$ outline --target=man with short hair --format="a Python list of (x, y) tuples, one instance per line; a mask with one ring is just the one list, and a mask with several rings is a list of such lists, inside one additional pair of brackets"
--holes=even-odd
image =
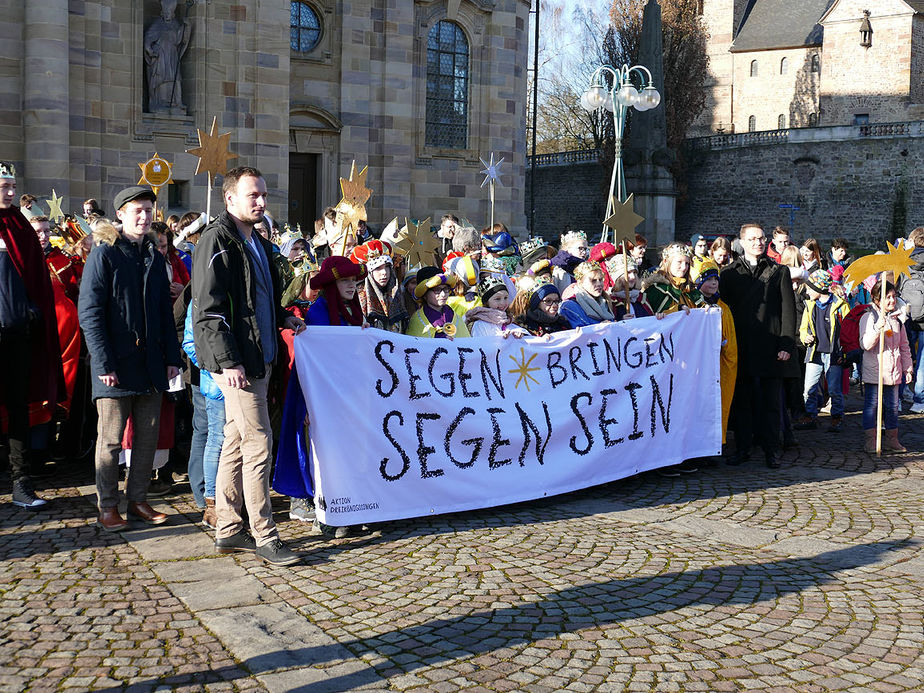
[(782, 227), (778, 226), (774, 228), (772, 238), (772, 244), (767, 248), (766, 253), (770, 259), (779, 264), (781, 261), (781, 254), (786, 247), (790, 245), (790, 235), (788, 231)]
[[(249, 552), (274, 565), (292, 565), (301, 559), (278, 538), (270, 501), (270, 475), (273, 439), (267, 397), (272, 365), (277, 355), (278, 328), (285, 327), (300, 333), (305, 323), (281, 309), (281, 286), (272, 257), (272, 244), (254, 231), (254, 226), (264, 220), (267, 197), (266, 183), (261, 173), (252, 167), (238, 167), (225, 174), (222, 191), (227, 210), (205, 229), (193, 256), (193, 332), (196, 354), (201, 368), (212, 373), (224, 396), (226, 415), (225, 435), (216, 482), (216, 547), (219, 553)], [(241, 507), (247, 507), (251, 533), (244, 527)]]
[(849, 243), (845, 238), (835, 238), (832, 244), (830, 254), (830, 268), (839, 265), (846, 270), (852, 260), (848, 257)]
[(29, 444), (29, 403), (58, 403), (66, 396), (52, 285), (37, 237), (24, 216), (14, 203), (16, 191), (15, 170), (11, 163), (0, 161), (0, 368), (4, 369), (0, 382), (0, 405), (6, 409), (12, 487), (12, 502), (19, 507), (36, 510), (47, 503), (35, 495), (30, 476), (31, 451)]
[(29, 194), (23, 194), (20, 198), (20, 208), (22, 209), (31, 210), (33, 203), (37, 201), (37, 197), (33, 195)]
[(721, 272), (719, 293), (732, 312), (738, 346), (738, 374), (731, 412), (732, 426), (735, 433), (736, 453), (728, 462), (733, 465), (741, 464), (749, 458), (752, 442), (757, 442), (763, 449), (767, 466), (774, 469), (779, 466), (776, 457), (780, 434), (780, 411), (783, 377), (800, 377), (799, 365), (792, 357), (795, 351), (795, 300), (788, 268), (778, 265), (766, 256), (766, 234), (758, 224), (749, 223), (742, 225), (739, 236), (744, 253)]
[(173, 319), (165, 262), (148, 233), (152, 224), (155, 195), (148, 187), (132, 186), (115, 195), (116, 216), (122, 223), (121, 234), (109, 223), (96, 224), (94, 236), (100, 241), (89, 255), (81, 282), (78, 311), (90, 358), (93, 396), (99, 416), (95, 464), (99, 514), (97, 524), (106, 531), (119, 532), (129, 525), (118, 511), (119, 454), (127, 421), (131, 415), (134, 431), (131, 461), (125, 484), (129, 518), (154, 525), (166, 522), (167, 516), (153, 509), (147, 502), (159, 429), (161, 402), (170, 380), (178, 375), (182, 361)]
[(89, 218), (92, 216), (97, 215), (102, 216), (102, 211), (99, 207), (99, 202), (95, 199), (91, 198), (84, 201), (83, 206), (83, 214), (85, 218)]

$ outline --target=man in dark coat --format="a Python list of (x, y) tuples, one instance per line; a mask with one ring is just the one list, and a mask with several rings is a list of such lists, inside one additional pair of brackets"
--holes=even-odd
[(11, 472), (13, 486), (12, 501), (18, 506), (31, 509), (42, 507), (47, 502), (35, 496), (29, 475), (29, 405), (49, 403), (52, 408), (66, 396), (53, 291), (40, 244), (31, 226), (14, 202), (16, 190), (15, 171), (11, 163), (0, 162), (0, 367), (3, 371), (0, 381), (0, 408), (5, 408), (7, 413)]
[(94, 234), (100, 244), (90, 253), (82, 278), (79, 300), (79, 317), (90, 356), (94, 398), (99, 416), (96, 456), (96, 481), (99, 511), (98, 524), (107, 531), (120, 531), (128, 527), (118, 510), (118, 464), (122, 438), (128, 418), (132, 417), (134, 432), (131, 462), (125, 485), (129, 516), (150, 524), (161, 524), (167, 516), (156, 511), (146, 502), (158, 435), (161, 400), (170, 380), (179, 374), (181, 355), (173, 320), (165, 260), (148, 234), (153, 216), (154, 192), (144, 187), (132, 187), (117, 193), (114, 203), (123, 226), (121, 234), (106, 222), (97, 224)]
[[(216, 482), (216, 547), (219, 553), (249, 552), (274, 565), (291, 565), (301, 559), (281, 542), (273, 520), (270, 499), (270, 473), (273, 441), (268, 404), (268, 386), (273, 364), (277, 356), (278, 328), (286, 327), (301, 332), (305, 323), (282, 310), (280, 281), (272, 257), (272, 245), (253, 228), (264, 219), (267, 195), (266, 184), (259, 170), (241, 166), (224, 175), (222, 194), (227, 208), (203, 233), (193, 256), (193, 304), (192, 317), (195, 349), (201, 368), (212, 373), (224, 396), (226, 415), (225, 435)], [(245, 529), (241, 510), (246, 504), (251, 532)]]
[(752, 442), (756, 442), (763, 448), (767, 467), (777, 468), (776, 453), (779, 444), (782, 379), (794, 367), (799, 368), (793, 357), (795, 350), (795, 300), (788, 268), (776, 264), (765, 255), (767, 240), (763, 229), (755, 224), (746, 224), (741, 228), (740, 237), (744, 253), (721, 272), (720, 293), (733, 315), (738, 346), (738, 374), (731, 412), (731, 423), (735, 434), (736, 454), (728, 463), (739, 464), (747, 460)]

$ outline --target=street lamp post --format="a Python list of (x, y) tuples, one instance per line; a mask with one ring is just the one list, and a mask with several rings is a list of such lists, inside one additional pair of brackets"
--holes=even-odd
[[(645, 67), (640, 65), (632, 66), (624, 65), (618, 69), (607, 64), (596, 69), (591, 76), (589, 86), (580, 99), (582, 107), (589, 112), (606, 111), (612, 114), (615, 134), (615, 156), (607, 203), (607, 219), (614, 213), (616, 201), (624, 202), (627, 195), (622, 158), (622, 140), (629, 108), (634, 108), (639, 111), (647, 111), (655, 108), (661, 103), (661, 95), (653, 83), (651, 72)], [(641, 85), (640, 90), (631, 82), (634, 74)], [(602, 242), (606, 242), (608, 231), (604, 224)]]

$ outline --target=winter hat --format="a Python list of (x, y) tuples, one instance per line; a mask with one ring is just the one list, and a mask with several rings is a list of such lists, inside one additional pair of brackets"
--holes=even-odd
[(706, 259), (691, 270), (691, 276), (698, 290), (709, 278), (719, 278), (719, 267), (712, 259)]
[(486, 275), (478, 284), (478, 293), (483, 305), (487, 305), (488, 300), (495, 294), (501, 291), (508, 291), (509, 298), (509, 292), (507, 284), (499, 277), (495, 275)]
[(605, 288), (608, 289), (612, 287), (614, 283), (609, 271), (608, 265), (608, 261), (618, 256), (619, 251), (612, 243), (604, 242), (596, 245), (591, 249), (589, 259), (593, 262), (599, 263), (604, 274), (605, 284)]
[(692, 234), (690, 241), (691, 247), (695, 248), (696, 244), (705, 237), (701, 234), (694, 234), (693, 236)]
[(836, 264), (828, 271), (832, 278), (832, 283), (842, 284), (845, 270), (843, 266)]
[(529, 310), (534, 310), (538, 307), (540, 302), (550, 295), (560, 295), (559, 290), (554, 283), (547, 281), (538, 281), (530, 293), (529, 306)]
[(354, 263), (365, 265), (367, 271), (370, 272), (386, 264), (393, 265), (394, 247), (387, 241), (375, 240), (371, 240), (356, 247), (351, 253), (350, 258)]
[(468, 255), (462, 254), (459, 256), (451, 259), (443, 264), (443, 268), (445, 273), (454, 275), (469, 287), (475, 286), (478, 282), (480, 271), (479, 263), (475, 261)]
[(454, 275), (441, 273), (437, 267), (427, 266), (420, 269), (417, 273), (417, 285), (415, 289), (415, 297), (420, 301), (428, 291), (443, 285), (447, 285), (451, 288), (455, 287), (459, 279)]
[(812, 272), (806, 281), (808, 287), (821, 294), (829, 294), (832, 282), (832, 278), (828, 271), (820, 269)]
[(362, 324), (363, 317), (358, 295), (354, 296), (348, 303), (344, 303), (335, 286), (336, 280), (350, 278), (363, 279), (366, 275), (366, 268), (353, 262), (348, 258), (343, 256), (330, 256), (323, 261), (319, 273), (309, 280), (310, 289), (323, 290), (328, 309), (329, 324), (333, 326), (341, 325), (341, 318), (348, 323), (357, 326)]

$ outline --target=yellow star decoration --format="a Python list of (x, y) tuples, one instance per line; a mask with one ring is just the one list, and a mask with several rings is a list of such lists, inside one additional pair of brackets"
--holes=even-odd
[(633, 195), (623, 202), (613, 201), (613, 214), (603, 222), (604, 226), (613, 230), (613, 238), (609, 241), (617, 246), (624, 241), (635, 242), (636, 227), (646, 220), (634, 212)]
[(416, 265), (426, 266), (436, 264), (436, 252), (440, 247), (440, 241), (430, 231), (430, 217), (416, 224), (411, 221), (399, 232), (399, 239), (396, 244), (396, 250), (406, 257), (407, 266), (412, 267)]
[(228, 161), (238, 156), (230, 152), (229, 147), (231, 132), (218, 135), (217, 130), (217, 117), (213, 117), (210, 134), (198, 128), (199, 146), (186, 152), (200, 157), (195, 174), (205, 171), (209, 174), (210, 185), (216, 175), (225, 175), (228, 170)]
[(351, 166), (350, 179), (340, 178), (342, 198), (335, 209), (338, 213), (338, 220), (342, 220), (341, 227), (344, 231), (344, 239), (350, 236), (356, 236), (359, 222), (367, 219), (365, 204), (370, 198), (373, 191), (365, 186), (369, 167), (364, 167), (360, 172), (356, 174), (355, 160)]
[(64, 198), (57, 196), (55, 191), (53, 188), (51, 197), (48, 201), (49, 207), (49, 218), (53, 220), (57, 220), (65, 216), (61, 208), (61, 204)]
[(538, 354), (533, 354), (527, 359), (525, 353), (525, 349), (520, 347), (521, 353), (519, 361), (515, 356), (507, 355), (514, 363), (517, 367), (507, 371), (512, 374), (518, 374), (519, 376), (515, 384), (517, 390), (521, 382), (525, 385), (528, 392), (530, 391), (530, 380), (539, 385), (539, 381), (530, 373), (541, 370), (539, 367), (531, 367), (530, 365)]
[(139, 164), (141, 171), (141, 176), (138, 182), (139, 185), (148, 185), (153, 189), (156, 195), (163, 186), (168, 184), (172, 179), (172, 165), (155, 152), (154, 156), (149, 160)]
[(847, 269), (844, 274), (845, 279), (855, 285), (861, 282), (870, 276), (882, 272), (893, 272), (893, 282), (901, 275), (910, 276), (909, 268), (915, 265), (915, 261), (911, 259), (911, 255), (915, 248), (897, 247), (888, 242), (889, 253), (880, 255), (868, 255), (853, 262)]

